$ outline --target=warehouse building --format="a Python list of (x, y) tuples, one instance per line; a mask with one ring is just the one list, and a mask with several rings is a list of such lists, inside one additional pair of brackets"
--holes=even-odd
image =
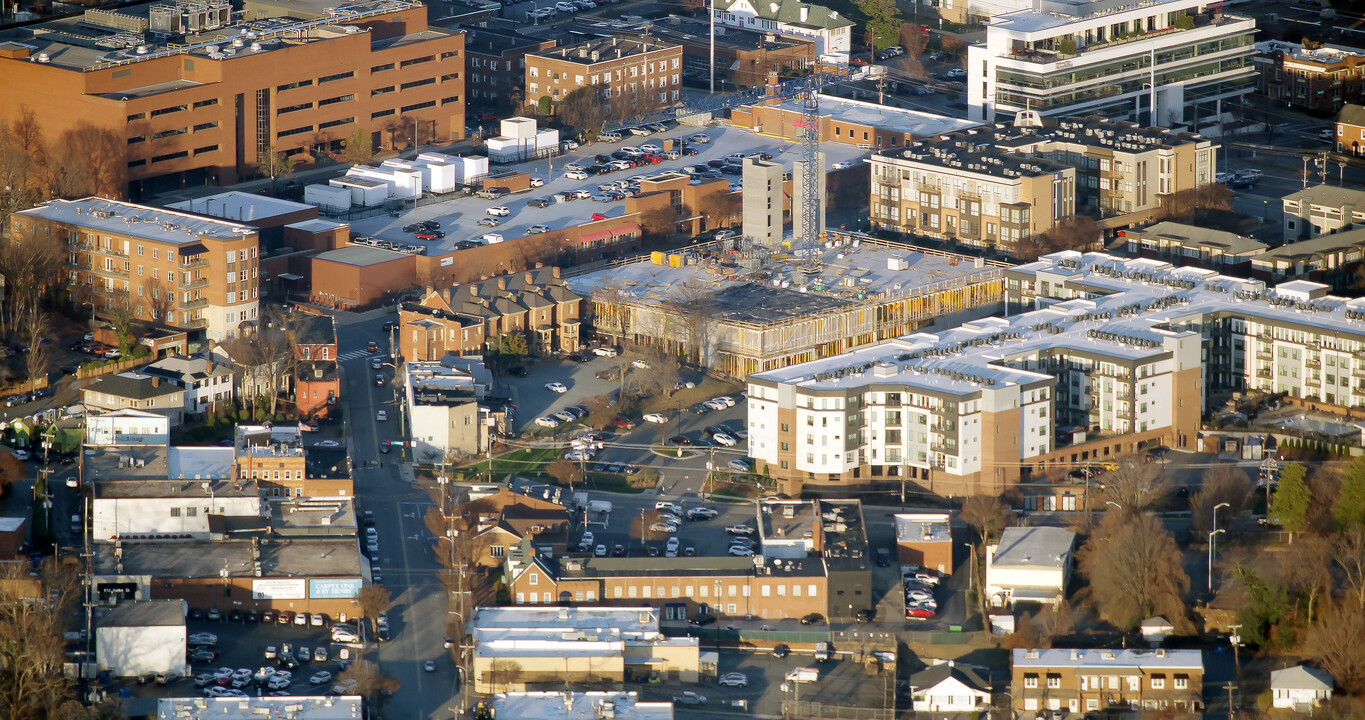
[(96, 612), (96, 657), (98, 668), (116, 677), (136, 677), (147, 674), (176, 673), (183, 677), (188, 674), (186, 616), (188, 608), (183, 600), (150, 600), (126, 602), (110, 607), (99, 607)]

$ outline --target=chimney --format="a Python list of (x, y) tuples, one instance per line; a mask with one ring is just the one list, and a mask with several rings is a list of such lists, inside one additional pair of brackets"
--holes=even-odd
[(506, 277), (498, 277), (497, 280), (497, 286), (498, 290), (502, 291), (506, 290)]
[(541, 269), (544, 267), (542, 262), (538, 262), (534, 263), (534, 269)]
[(524, 272), (524, 279), (525, 283), (529, 286), (534, 284), (533, 279), (533, 274), (530, 272)]
[(468, 289), (469, 289), (469, 295), (472, 297), (478, 297), (478, 291), (476, 286), (471, 285)]
[(557, 266), (551, 268), (552, 272), (552, 276), (557, 279), (560, 278), (560, 268)]
[(151, 383), (154, 388), (160, 387), (160, 378), (155, 376), (151, 378)]

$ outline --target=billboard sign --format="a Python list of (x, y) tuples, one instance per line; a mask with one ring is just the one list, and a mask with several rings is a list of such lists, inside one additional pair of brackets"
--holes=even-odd
[(299, 600), (306, 599), (307, 581), (303, 579), (254, 579), (252, 585), (253, 599), (280, 600)]
[(313, 599), (352, 599), (356, 597), (361, 589), (363, 581), (359, 578), (317, 578), (309, 580), (309, 597)]

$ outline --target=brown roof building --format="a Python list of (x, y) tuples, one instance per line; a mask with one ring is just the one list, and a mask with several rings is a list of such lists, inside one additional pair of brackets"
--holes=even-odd
[(514, 31), (468, 26), (464, 28), (469, 90), (469, 107), (484, 111), (495, 111), (514, 108), (525, 97), (526, 54), (555, 48), (555, 41), (523, 35)]
[(559, 268), (540, 268), (442, 290), (429, 290), (418, 303), (403, 303), (398, 328), (400, 353), (408, 361), (438, 360), (448, 354), (462, 355), (482, 352), (484, 343), (502, 334), (521, 333), (527, 335), (528, 347), (532, 353), (572, 352), (578, 349), (582, 300), (559, 275)]
[(1283, 103), (1289, 107), (1310, 112), (1335, 113), (1348, 103), (1365, 102), (1365, 49), (1321, 44), (1308, 40), (1298, 43), (1272, 40), (1257, 44), (1258, 54), (1253, 59), (1259, 74), (1259, 93), (1273, 103)]
[(600, 87), (600, 100), (611, 102), (620, 99), (639, 109), (648, 109), (679, 100), (681, 88), (682, 47), (651, 38), (623, 39), (614, 37), (593, 39), (579, 44), (526, 54), (525, 96), (528, 102), (548, 97), (557, 102), (578, 88), (590, 86)]
[(26, 105), (51, 138), (87, 125), (113, 130), (126, 148), (124, 162), (133, 196), (190, 185), (231, 183), (257, 174), (256, 164), (274, 150), (310, 165), (317, 156), (341, 152), (344, 140), (362, 130), (378, 148), (412, 143), (414, 131), (419, 143), (459, 140), (464, 134), (464, 38), (461, 32), (427, 27), (427, 6), (411, 0), (377, 0), (336, 4), (313, 0), (284, 4), (249, 0), (240, 16), (226, 0), (207, 0), (203, 3), (161, 2), (99, 10), (0, 32), (0, 74), (6, 78), (6, 92), (0, 95), (0, 118), (13, 119)]
[(12, 216), (16, 228), (28, 228), (35, 232), (53, 232), (67, 239), (68, 257), (62, 284), (65, 302), (75, 309), (93, 304), (97, 315), (130, 308), (134, 320), (185, 330), (203, 330), (209, 339), (232, 338), (244, 324), (256, 321), (259, 301), (258, 240), (256, 229), (246, 225), (95, 197), (74, 200), (54, 200)]
[[(770, 74), (805, 72), (818, 58), (815, 39), (732, 27), (726, 27), (715, 36), (715, 58), (718, 87), (750, 88), (765, 84)], [(683, 72), (703, 80), (709, 80), (710, 53), (709, 28), (706, 21), (674, 15), (651, 23), (646, 31), (635, 27), (613, 30), (617, 37), (640, 38), (647, 31), (650, 38), (681, 46), (683, 55)]]

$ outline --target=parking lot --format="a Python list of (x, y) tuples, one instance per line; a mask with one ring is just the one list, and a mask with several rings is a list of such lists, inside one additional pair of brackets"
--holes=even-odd
[[(187, 620), (187, 634), (212, 633), (219, 640), (213, 647), (215, 657), (211, 660), (192, 661), (189, 677), (160, 685), (150, 682), (141, 685), (134, 679), (119, 680), (113, 687), (127, 686), (134, 696), (202, 696), (205, 690), (194, 682), (194, 675), (215, 673), (220, 668), (250, 670), (253, 674), (263, 666), (283, 671), (276, 661), (265, 658), (266, 647), (274, 647), (278, 654), (287, 644), (291, 653), (299, 662), (299, 667), (291, 672), (291, 682), (275, 691), (289, 695), (316, 695), (329, 692), (340, 670), (339, 662), (357, 658), (361, 646), (336, 644), (330, 641), (331, 620), (321, 627), (273, 623), (230, 622), (225, 619), (219, 621), (201, 620)], [(269, 688), (260, 686), (254, 681), (239, 689), (251, 696), (266, 695), (272, 692)], [(310, 682), (310, 677), (322, 671), (332, 674), (327, 683), (315, 684)], [(311, 659), (319, 648), (325, 652), (327, 660), (321, 662)], [(307, 647), (310, 660), (304, 660), (300, 649)]]
[[(888, 692), (894, 691), (895, 679), (889, 672), (870, 677), (863, 665), (850, 659), (817, 663), (808, 655), (791, 655), (785, 658), (776, 658), (766, 648), (750, 651), (725, 651), (720, 653), (719, 674), (739, 672), (744, 674), (748, 683), (746, 687), (725, 687), (714, 681), (686, 686), (644, 686), (641, 690), (642, 700), (668, 700), (689, 690), (707, 698), (706, 708), (717, 711), (730, 707), (737, 701), (745, 701), (749, 711), (757, 715), (780, 716), (784, 700), (847, 706), (881, 707)], [(805, 683), (787, 683), (787, 691), (782, 690), (786, 675), (797, 667), (814, 667), (819, 673), (818, 681)]]
[[(555, 230), (586, 223), (594, 212), (613, 217), (625, 214), (625, 201), (601, 202), (581, 200), (565, 203), (551, 203), (545, 209), (527, 205), (530, 200), (549, 198), (553, 193), (586, 190), (596, 195), (598, 185), (606, 182), (679, 170), (686, 165), (702, 165), (732, 153), (768, 152), (789, 170), (800, 153), (800, 147), (784, 140), (757, 135), (737, 128), (677, 126), (666, 132), (644, 137), (627, 136), (619, 143), (591, 143), (554, 158), (501, 167), (497, 170), (521, 170), (546, 181), (543, 187), (497, 200), (463, 197), (406, 211), (396, 218), (385, 215), (354, 221), (351, 228), (357, 234), (408, 244), (425, 246), (430, 256), (453, 250), (457, 243), (495, 232), (509, 240), (527, 235), (526, 229), (539, 224)], [(637, 147), (648, 142), (661, 144), (664, 139), (679, 140), (700, 132), (711, 138), (707, 144), (695, 144), (699, 154), (579, 180), (564, 178), (564, 164), (592, 165), (595, 154), (608, 154), (625, 146)], [(427, 220), (438, 220), (446, 237), (433, 240), (420, 240), (402, 230), (406, 225)], [(831, 164), (865, 157), (869, 152), (839, 143), (829, 143), (822, 148)], [(476, 225), (487, 216), (486, 209), (505, 205), (511, 212), (493, 229)], [(726, 176), (726, 180), (738, 180), (738, 176)]]

